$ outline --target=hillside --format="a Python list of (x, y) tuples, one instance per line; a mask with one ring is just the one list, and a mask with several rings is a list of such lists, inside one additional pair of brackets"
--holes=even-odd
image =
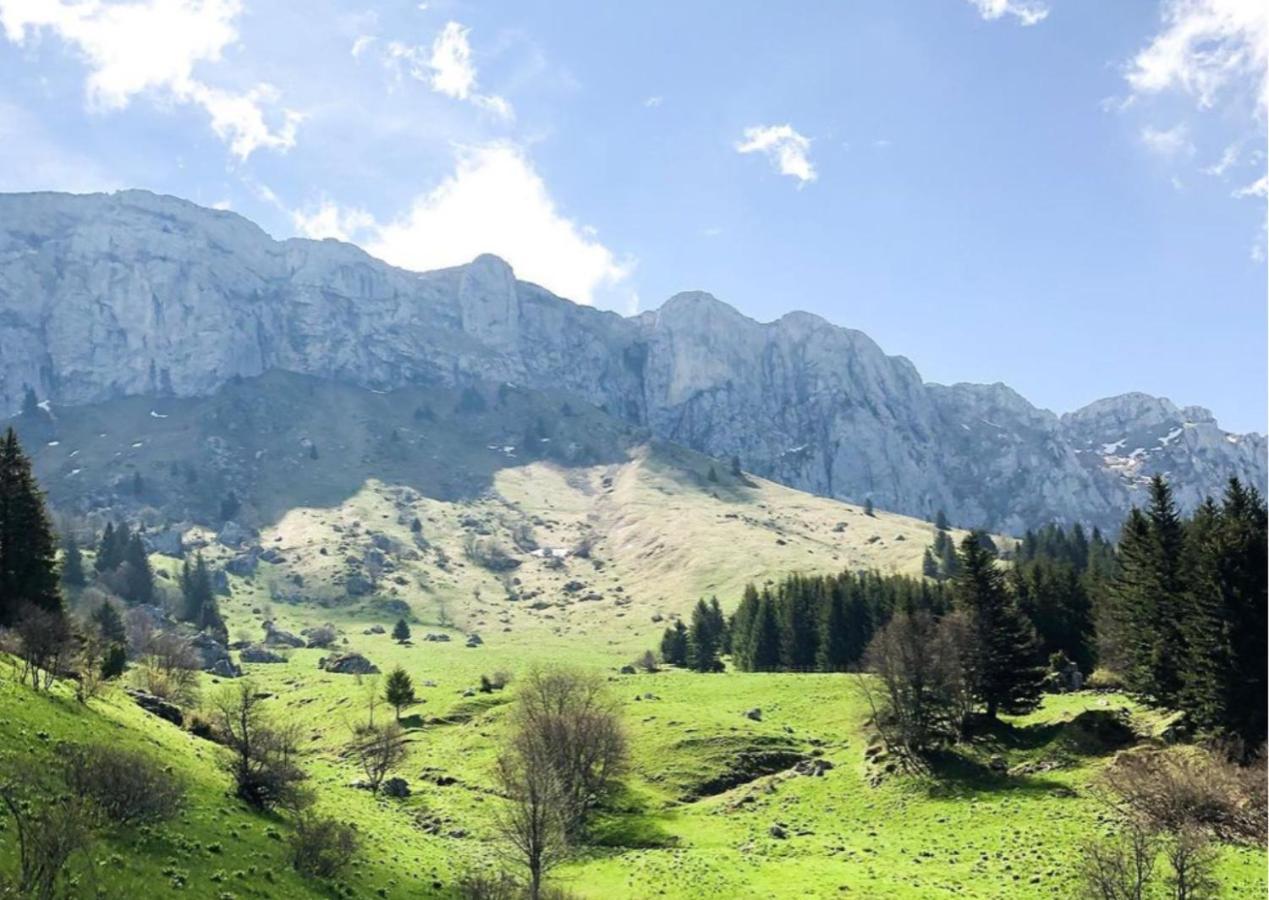
[[(919, 574), (922, 554), (935, 533), (927, 522), (829, 500), (730, 470), (729, 464), (654, 440), (602, 413), (534, 392), (490, 387), (480, 397), (437, 387), (380, 393), (278, 372), (228, 385), (209, 398), (152, 400), (131, 398), (17, 419), (55, 509), (98, 531), (111, 516), (147, 523), (152, 548), (174, 554), (179, 546), (202, 547), (211, 562), (250, 577), (275, 603), (375, 609), (404, 602), (420, 621), (453, 623), (484, 634), (541, 630), (619, 645), (628, 654), (648, 646), (668, 618), (686, 612), (698, 598), (715, 594), (730, 608), (746, 583), (795, 571), (834, 572), (846, 569)], [(231, 494), (237, 505), (225, 526), (220, 505)]]
[(943, 508), (956, 523), (1014, 533), (1055, 520), (1116, 528), (1153, 473), (1168, 474), (1187, 509), (1220, 490), (1231, 475), (1264, 488), (1267, 478), (1264, 436), (1227, 434), (1206, 410), (1134, 394), (1107, 399), (1064, 417), (1036, 408), (1005, 385), (927, 385), (909, 360), (885, 354), (868, 336), (798, 311), (760, 324), (704, 292), (679, 293), (652, 312), (629, 318), (577, 305), (517, 279), (508, 264), (487, 254), (464, 266), (420, 274), (390, 267), (347, 243), (300, 240), (276, 241), (237, 215), (138, 190), (107, 195), (13, 194), (0, 196), (0, 411), (16, 412), (30, 390), (59, 408), (128, 396), (205, 397), (231, 380), (282, 369), (383, 391), (423, 384), (511, 383), (537, 390), (560, 391), (668, 440), (725, 460), (739, 455), (746, 470), (803, 490), (925, 518)]

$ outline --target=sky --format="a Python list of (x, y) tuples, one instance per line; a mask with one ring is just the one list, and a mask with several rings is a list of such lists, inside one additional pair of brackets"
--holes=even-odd
[(801, 309), (867, 333), (888, 352), (909, 357), (929, 382), (1005, 382), (1038, 405), (1061, 413), (1133, 389), (1211, 408), (1229, 430), (1267, 430), (1266, 121), (1269, 108), (1269, 5), (1259, 0), (833, 0), (829, 2), (510, 0), (506, 2), (306, 0), (0, 0), (0, 191), (143, 188), (242, 213), (273, 235), (347, 239), (395, 265), (418, 270), (462, 263), (485, 251), (505, 257), (520, 275), (573, 300), (627, 313), (655, 308), (680, 290), (706, 290), (761, 322)]

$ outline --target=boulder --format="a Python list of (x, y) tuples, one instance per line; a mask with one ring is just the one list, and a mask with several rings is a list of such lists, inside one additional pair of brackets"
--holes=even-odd
[(180, 531), (175, 529), (167, 529), (160, 531), (144, 533), (143, 539), (149, 552), (176, 558), (181, 558), (183, 554), (182, 536)]
[(762, 721), (762, 712), (760, 708), (752, 708), (744, 713), (745, 717), (754, 721)]
[(252, 645), (240, 650), (240, 661), (244, 663), (258, 663), (267, 664), (286, 663), (286, 658), (270, 650), (266, 647), (258, 645)]
[(147, 712), (178, 726), (183, 725), (183, 713), (179, 707), (163, 699), (144, 691), (128, 688), (127, 693), (137, 705)]
[(224, 523), (217, 535), (217, 541), (226, 547), (237, 548), (250, 538), (250, 533), (236, 522), (231, 520)]
[(425, 635), (425, 640), (429, 642), (449, 642), (451, 639), (450, 635), (446, 633), (430, 633), (430, 632)]
[(330, 673), (359, 675), (379, 673), (380, 669), (359, 653), (349, 653), (331, 657), (325, 657), (319, 660), (319, 668)]
[(265, 627), (266, 631), (265, 644), (270, 647), (283, 646), (297, 648), (305, 647), (306, 641), (300, 637), (284, 630), (274, 628), (272, 623), (266, 623)]
[(208, 671), (214, 675), (225, 678), (236, 678), (242, 675), (241, 668), (230, 659), (227, 658), (218, 660)]
[(794, 766), (794, 771), (799, 775), (815, 777), (822, 777), (826, 772), (834, 767), (832, 763), (827, 760), (819, 758), (802, 760)]
[(228, 573), (242, 577), (253, 575), (258, 569), (258, 557), (252, 552), (237, 554), (225, 564), (225, 569)]
[(355, 573), (346, 576), (344, 583), (345, 590), (348, 595), (354, 597), (364, 596), (370, 594), (373, 590), (373, 585), (368, 579), (361, 575)]

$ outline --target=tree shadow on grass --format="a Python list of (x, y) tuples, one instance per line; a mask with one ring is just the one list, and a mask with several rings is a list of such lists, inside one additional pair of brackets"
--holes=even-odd
[(981, 761), (954, 750), (944, 750), (927, 755), (928, 775), (926, 790), (930, 798), (953, 799), (969, 799), (982, 796), (1000, 794), (1067, 797), (1073, 796), (1073, 790), (1067, 785), (1055, 780), (1028, 774), (1010, 774), (996, 770)]
[(663, 828), (662, 821), (664, 814), (653, 810), (647, 798), (623, 786), (595, 815), (588, 829), (587, 845), (601, 853), (610, 850), (623, 851), (631, 849), (663, 848), (677, 846), (678, 839)]

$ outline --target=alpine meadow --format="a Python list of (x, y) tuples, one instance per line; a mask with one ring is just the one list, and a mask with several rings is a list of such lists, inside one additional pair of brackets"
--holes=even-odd
[(1250, 0), (1172, 0), (1076, 5), (1049, 0), (626, 4), (207, 0), (0, 0), (0, 750), (0, 898), (619, 900), (734, 898), (1229, 900), (1269, 896), (1269, 488), (1266, 212), (1269, 10)]

